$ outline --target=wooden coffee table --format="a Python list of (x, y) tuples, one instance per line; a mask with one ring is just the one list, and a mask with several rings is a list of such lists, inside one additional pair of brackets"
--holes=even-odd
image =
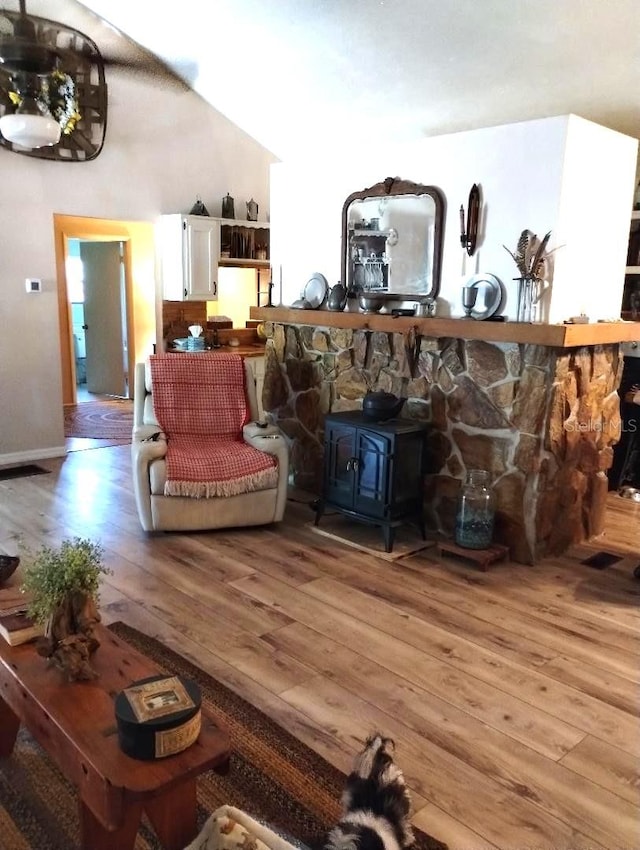
[(129, 850), (133, 848), (144, 810), (159, 838), (166, 850), (180, 850), (196, 836), (196, 776), (209, 769), (226, 771), (230, 749), (229, 737), (202, 710), (202, 728), (198, 741), (181, 753), (154, 761), (140, 761), (127, 756), (119, 747), (114, 708), (115, 695), (134, 681), (161, 672), (153, 663), (102, 626), (98, 626), (99, 648), (93, 657), (93, 665), (100, 675), (92, 682), (66, 682), (61, 672), (37, 654), (33, 643), (12, 647), (0, 638), (0, 757), (8, 757), (12, 752), (20, 725), (24, 725), (78, 790), (82, 849), (90, 850)]

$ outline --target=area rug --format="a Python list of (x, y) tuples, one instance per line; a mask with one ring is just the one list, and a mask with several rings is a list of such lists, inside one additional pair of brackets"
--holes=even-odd
[(392, 561), (435, 546), (435, 540), (423, 540), (416, 527), (409, 524), (405, 524), (395, 529), (392, 552), (386, 553), (382, 528), (356, 521), (345, 515), (334, 513), (328, 513), (323, 515), (317, 526), (312, 522), (308, 523), (306, 527), (317, 534), (384, 559)]
[(130, 440), (133, 426), (133, 400), (108, 399), (103, 401), (92, 401), (74, 405), (65, 406), (64, 415), (65, 437), (69, 438), (114, 439)]
[(7, 480), (36, 475), (49, 473), (50, 471), (36, 464), (22, 464), (17, 466), (0, 468), (0, 480)]
[[(199, 821), (201, 826), (212, 811), (226, 803), (245, 810), (316, 850), (322, 847), (327, 830), (336, 822), (340, 808), (339, 802), (345, 776), (265, 715), (226, 687), (157, 641), (122, 623), (115, 623), (110, 628), (166, 671), (195, 680), (202, 690), (203, 704), (219, 725), (227, 729), (232, 743), (232, 754), (229, 772), (225, 777), (209, 771), (198, 780)], [(76, 794), (46, 755), (22, 729), (12, 756), (0, 760), (0, 850), (76, 850), (79, 846)], [(150, 828), (142, 824), (134, 850), (161, 850)], [(445, 845), (417, 830), (416, 850), (446, 850)]]

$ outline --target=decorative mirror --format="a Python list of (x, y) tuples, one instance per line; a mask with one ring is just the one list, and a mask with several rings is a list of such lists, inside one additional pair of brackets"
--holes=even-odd
[(445, 206), (444, 196), (437, 187), (390, 177), (360, 192), (351, 193), (344, 203), (342, 214), (342, 243), (341, 274), (350, 296), (370, 292), (399, 300), (415, 300), (416, 296), (433, 299), (439, 295)]

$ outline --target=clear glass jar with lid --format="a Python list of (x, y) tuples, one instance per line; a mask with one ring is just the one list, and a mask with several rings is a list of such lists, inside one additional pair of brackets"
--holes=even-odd
[(491, 480), (489, 472), (485, 470), (474, 469), (468, 471), (466, 481), (462, 489), (458, 504), (455, 527), (455, 543), (462, 547), (472, 549), (487, 549), (491, 544), (493, 535), (495, 512), (495, 504), (494, 495), (491, 488)]

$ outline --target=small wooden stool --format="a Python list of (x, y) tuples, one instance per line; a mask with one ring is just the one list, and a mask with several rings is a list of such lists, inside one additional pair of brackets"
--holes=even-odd
[(474, 563), (482, 571), (486, 571), (490, 564), (508, 557), (509, 553), (509, 548), (501, 544), (495, 543), (486, 549), (472, 549), (459, 546), (452, 541), (438, 541), (438, 550), (440, 554), (452, 554), (470, 561)]

